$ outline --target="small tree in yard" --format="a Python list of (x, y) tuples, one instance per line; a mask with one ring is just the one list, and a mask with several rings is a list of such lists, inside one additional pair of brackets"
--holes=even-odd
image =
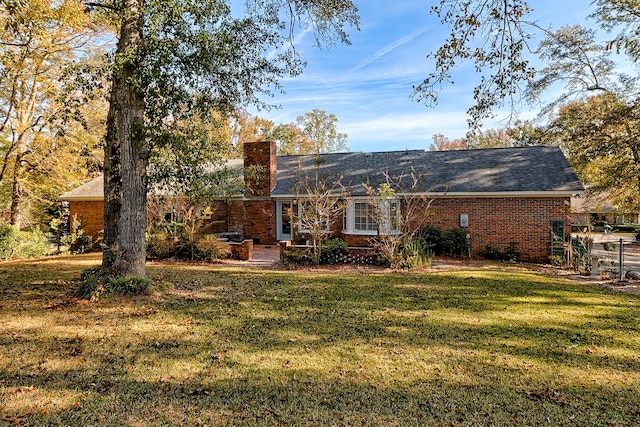
[(428, 200), (420, 191), (425, 175), (412, 168), (410, 173), (395, 177), (385, 173), (386, 182), (375, 188), (365, 183), (369, 200), (370, 214), (378, 229), (378, 235), (372, 240), (373, 246), (383, 259), (387, 261), (392, 268), (411, 268), (424, 265), (429, 257), (429, 248), (423, 247), (421, 240), (416, 238), (417, 233), (425, 227), (427, 221), (432, 200)]
[(313, 261), (316, 266), (320, 263), (322, 245), (330, 235), (330, 221), (341, 212), (344, 206), (343, 199), (346, 195), (345, 189), (342, 185), (342, 176), (322, 176), (319, 169), (320, 157), (317, 157), (315, 170), (313, 174), (298, 177), (296, 188), (296, 203), (298, 207), (298, 213), (295, 217), (298, 224), (298, 232), (309, 235), (312, 251)]

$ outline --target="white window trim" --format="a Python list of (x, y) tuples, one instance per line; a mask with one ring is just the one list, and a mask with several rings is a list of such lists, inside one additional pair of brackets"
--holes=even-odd
[(399, 234), (400, 230), (389, 230), (390, 213), (390, 208), (393, 204), (399, 209), (401, 209), (401, 204), (399, 199), (391, 199), (379, 201), (379, 212), (385, 217), (379, 218), (377, 222), (378, 226), (376, 230), (357, 230), (355, 227), (355, 207), (356, 203), (371, 203), (367, 200), (362, 200), (356, 199), (347, 201), (345, 212), (345, 219), (343, 233), (345, 234), (358, 235), (384, 235)]
[(381, 201), (379, 203), (380, 209), (379, 207), (380, 212), (383, 216), (379, 221), (380, 224), (381, 234), (387, 235), (391, 235), (400, 234), (400, 231), (396, 228), (392, 228), (390, 223), (392, 220), (391, 216), (392, 206), (395, 206), (397, 212), (400, 212), (401, 206), (400, 200), (396, 199), (391, 199), (387, 200)]

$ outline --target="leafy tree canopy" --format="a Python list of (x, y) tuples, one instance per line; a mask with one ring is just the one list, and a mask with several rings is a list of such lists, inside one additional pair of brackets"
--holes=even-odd
[[(118, 43), (115, 56), (110, 104), (105, 142), (105, 224), (103, 265), (119, 275), (145, 275), (144, 233), (146, 222), (147, 165), (156, 153), (178, 152), (174, 157), (190, 159), (195, 153), (202, 152), (188, 142), (192, 134), (189, 121), (196, 116), (205, 123), (210, 120), (212, 111), (227, 114), (249, 104), (265, 107), (270, 105), (261, 99), (280, 89), (279, 81), (286, 76), (295, 76), (302, 71), (303, 63), (291, 43), (297, 28), (312, 29), (319, 45), (347, 41), (347, 27), (357, 27), (359, 20), (355, 4), (350, 0), (246, 0), (244, 16), (234, 16), (228, 0), (123, 0), (122, 2), (92, 3), (88, 5), (112, 10), (119, 24)], [(180, 167), (189, 167), (191, 161), (182, 161)]]
[[(633, 62), (640, 60), (640, 3), (636, 0), (595, 0), (596, 11), (591, 17), (612, 35), (611, 41), (602, 47), (593, 42), (593, 31), (570, 26), (552, 33), (539, 26), (532, 18), (533, 10), (525, 0), (441, 0), (430, 9), (450, 31), (442, 45), (427, 56), (434, 61), (434, 70), (418, 85), (414, 87), (413, 98), (428, 105), (436, 105), (443, 86), (454, 83), (453, 75), (454, 69), (466, 62), (472, 62), (481, 79), (474, 90), (474, 105), (468, 109), (469, 123), (472, 128), (478, 128), (484, 119), (492, 116), (495, 109), (506, 103), (510, 103), (513, 113), (525, 93), (527, 85), (535, 79), (537, 71), (532, 64), (533, 41), (535, 37), (550, 34), (540, 47), (539, 53), (561, 63), (555, 64), (551, 62), (528, 94), (534, 97), (551, 84), (565, 78), (568, 93), (585, 87), (595, 90), (603, 86), (607, 77), (598, 74), (610, 72), (611, 62), (605, 55), (591, 55), (587, 61), (587, 55), (613, 50), (626, 53)], [(567, 73), (569, 69), (573, 76), (571, 80)]]
[(584, 100), (575, 101), (561, 107), (557, 115), (549, 127), (550, 137), (563, 148), (572, 164), (583, 181), (592, 185), (590, 191), (598, 193), (605, 193), (620, 206), (635, 210), (640, 204), (640, 120), (640, 98), (629, 101), (611, 92), (607, 92)]

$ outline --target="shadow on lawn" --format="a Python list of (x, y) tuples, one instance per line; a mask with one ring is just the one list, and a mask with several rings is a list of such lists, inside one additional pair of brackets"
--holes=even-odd
[[(204, 323), (215, 322), (233, 312), (233, 321), (218, 331), (217, 338), (260, 351), (289, 350), (306, 346), (315, 350), (351, 342), (355, 340), (414, 348), (446, 345), (456, 349), (491, 352), (527, 357), (551, 366), (564, 365), (575, 367), (591, 365), (606, 369), (640, 372), (640, 358), (632, 354), (618, 355), (615, 350), (626, 350), (637, 345), (632, 338), (640, 332), (640, 314), (636, 303), (631, 303), (625, 298), (606, 298), (606, 293), (567, 283), (558, 284), (543, 278), (536, 282), (530, 275), (522, 275), (514, 281), (512, 273), (494, 273), (495, 279), (471, 277), (461, 278), (447, 274), (427, 275), (403, 275), (393, 278), (381, 275), (361, 276), (313, 276), (306, 279), (293, 274), (249, 273), (232, 273), (218, 279), (227, 285), (209, 290), (205, 283), (200, 292), (172, 300), (169, 305), (172, 309), (182, 311)], [(598, 347), (608, 348), (604, 354), (592, 350)]]
[[(3, 286), (14, 300), (0, 318), (0, 411), (6, 421), (25, 412), (30, 425), (293, 425), (564, 424), (579, 425), (632, 424), (640, 419), (637, 384), (623, 379), (638, 377), (640, 359), (637, 338), (640, 328), (637, 299), (545, 277), (507, 272), (454, 272), (427, 274), (320, 274), (311, 272), (233, 271), (205, 268), (189, 271), (161, 266), (150, 268), (153, 275), (176, 285), (176, 289), (155, 295), (94, 303), (51, 304), (50, 300), (65, 301), (73, 284), (40, 277), (36, 272), (10, 272), (16, 280), (26, 280), (25, 287)], [(76, 270), (62, 266), (57, 274), (72, 277)], [(50, 269), (47, 263), (33, 267)], [(585, 378), (604, 378), (602, 383)]]
[[(474, 383), (454, 383), (436, 374), (428, 378), (398, 380), (384, 386), (369, 384), (366, 378), (331, 376), (309, 369), (284, 370), (248, 367), (241, 378), (216, 379), (215, 371), (225, 368), (216, 360), (209, 368), (185, 381), (167, 380), (130, 380), (100, 372), (89, 372), (85, 369), (50, 371), (43, 373), (4, 376), (3, 389), (29, 384), (30, 393), (47, 392), (55, 394), (75, 392), (78, 398), (63, 405), (29, 413), (28, 405), (24, 409), (30, 425), (313, 425), (408, 425), (459, 425), (544, 424), (605, 425), (637, 421), (640, 413), (637, 406), (616, 404), (612, 399), (629, 395), (628, 391), (595, 384), (580, 392), (591, 398), (583, 399), (570, 388), (551, 388), (546, 385), (516, 388), (508, 384), (492, 383), (488, 378)], [(11, 421), (12, 416), (6, 416), (4, 421)]]

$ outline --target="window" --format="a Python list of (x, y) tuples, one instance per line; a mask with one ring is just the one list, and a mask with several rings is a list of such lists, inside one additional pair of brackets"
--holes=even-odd
[(329, 232), (329, 220), (328, 216), (317, 212), (313, 202), (306, 201), (302, 201), (297, 204), (298, 210), (298, 232), (303, 233), (311, 233), (313, 229), (319, 229), (325, 232)]
[(400, 207), (400, 201), (396, 200), (386, 200), (379, 202), (377, 206), (369, 202), (359, 201), (353, 201), (347, 204), (344, 220), (344, 232), (348, 234), (364, 234), (368, 235), (385, 234), (397, 234), (401, 224)]
[(400, 201), (396, 200), (384, 201), (379, 203), (381, 231), (382, 234), (398, 234), (401, 227)]
[(353, 229), (357, 232), (375, 231), (377, 230), (377, 226), (375, 222), (375, 212), (373, 206), (366, 202), (356, 202), (354, 205), (354, 225)]
[(165, 213), (163, 219), (165, 224), (178, 224), (184, 222), (184, 218), (177, 213), (175, 208), (171, 210), (173, 211), (167, 212)]

